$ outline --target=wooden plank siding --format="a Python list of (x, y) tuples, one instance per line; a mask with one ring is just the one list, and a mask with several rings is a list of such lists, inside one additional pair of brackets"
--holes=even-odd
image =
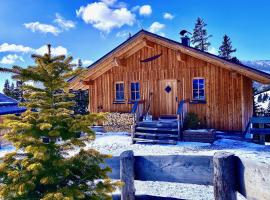
[[(205, 79), (205, 84), (206, 104), (188, 104), (188, 111), (197, 113), (201, 120), (205, 123), (208, 128), (213, 128), (221, 130), (243, 130), (252, 113), (252, 80), (236, 72), (199, 59), (183, 53), (180, 53), (181, 60), (179, 62), (179, 51), (157, 44), (153, 48), (145, 47), (126, 58), (126, 66), (117, 66), (112, 68), (92, 81), (94, 84), (89, 86), (89, 91), (90, 103), (89, 107), (91, 112), (130, 112), (132, 105), (128, 103), (130, 99), (130, 83), (134, 81), (140, 82), (140, 93), (142, 99), (145, 100), (145, 105), (148, 105), (149, 95), (153, 93), (150, 112), (155, 117), (161, 115), (160, 111), (161, 103), (167, 103), (160, 101), (160, 94), (164, 88), (160, 88), (160, 80), (175, 80), (177, 83), (177, 96), (179, 100), (184, 99), (188, 99), (192, 100), (192, 79), (195, 77), (201, 77)], [(125, 104), (114, 104), (115, 94), (115, 82), (123, 81), (125, 85)], [(158, 59), (144, 63), (139, 61), (161, 53), (163, 54)]]

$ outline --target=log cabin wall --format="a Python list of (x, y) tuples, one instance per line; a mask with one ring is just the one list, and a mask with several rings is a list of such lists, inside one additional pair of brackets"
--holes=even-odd
[[(89, 91), (90, 101), (89, 108), (91, 112), (130, 112), (133, 105), (129, 103), (130, 95), (130, 83), (134, 81), (139, 81), (141, 86), (140, 91), (141, 99), (145, 100), (145, 106), (149, 103), (149, 94), (153, 93), (150, 112), (155, 117), (160, 116), (160, 106), (161, 108), (160, 93), (164, 89), (160, 87), (160, 80), (175, 80), (177, 85), (177, 96), (179, 100), (184, 99), (188, 99), (192, 100), (192, 81), (194, 77), (201, 77), (205, 79), (205, 87), (206, 103), (196, 104), (188, 104), (188, 112), (195, 112), (205, 124), (208, 128), (214, 128), (220, 130), (243, 130), (249, 118), (252, 114), (252, 80), (237, 73), (184, 54), (178, 52), (172, 49), (156, 44), (154, 48), (145, 47), (130, 56), (126, 60), (126, 66), (114, 67), (94, 80), (92, 85), (89, 86)], [(115, 94), (115, 82), (123, 81), (125, 86), (125, 104), (114, 104)], [(158, 59), (144, 63), (139, 61), (161, 53), (163, 54)]]

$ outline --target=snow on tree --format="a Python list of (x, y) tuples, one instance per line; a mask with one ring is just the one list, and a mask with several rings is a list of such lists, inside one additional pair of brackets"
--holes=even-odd
[[(16, 148), (16, 152), (6, 154), (0, 165), (0, 177), (1, 181), (0, 190), (0, 198), (8, 200), (13, 199), (23, 200), (30, 199), (53, 200), (92, 199), (109, 199), (111, 193), (119, 186), (119, 182), (113, 183), (106, 174), (111, 170), (107, 167), (100, 168), (100, 165), (108, 156), (91, 149), (87, 150), (83, 150), (86, 141), (94, 140), (95, 136), (93, 132), (88, 128), (96, 122), (104, 118), (102, 114), (75, 115), (71, 109), (74, 105), (74, 101), (69, 101), (74, 95), (68, 92), (68, 85), (67, 80), (80, 72), (78, 69), (73, 70), (74, 65), (71, 64), (72, 57), (59, 56), (53, 57), (50, 52), (50, 45), (49, 50), (44, 56), (34, 55), (32, 57), (35, 61), (36, 65), (25, 68), (15, 66), (11, 69), (5, 68), (0, 68), (0, 72), (10, 72), (14, 74), (13, 78), (24, 82), (29, 81), (39, 82), (43, 84), (44, 88), (40, 88), (29, 85), (23, 85), (24, 93), (23, 95), (26, 100), (22, 105), (27, 107), (27, 111), (20, 116), (11, 115), (5, 118), (2, 128), (9, 128), (9, 132), (5, 136)], [(69, 155), (67, 151), (80, 148), (80, 152), (73, 156)], [(78, 137), (84, 132), (87, 136), (83, 137)], [(57, 142), (60, 137), (63, 142)]]
[(212, 44), (209, 42), (209, 38), (213, 36), (212, 35), (208, 35), (206, 28), (207, 24), (205, 23), (203, 19), (199, 18), (198, 17), (195, 24), (195, 28), (193, 30), (193, 34), (191, 40), (191, 41), (195, 48), (196, 48), (202, 51), (207, 51), (209, 47)]
[(223, 40), (222, 44), (219, 48), (219, 56), (223, 58), (228, 60), (232, 59), (232, 58), (231, 54), (235, 52), (236, 52), (236, 48), (235, 50), (232, 46), (232, 43), (230, 37), (225, 34), (223, 38)]

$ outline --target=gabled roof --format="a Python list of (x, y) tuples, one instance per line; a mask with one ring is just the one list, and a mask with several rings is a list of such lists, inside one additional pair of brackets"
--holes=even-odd
[(131, 37), (109, 52), (88, 67), (88, 71), (81, 75), (70, 80), (72, 89), (81, 89), (86, 87), (81, 82), (92, 78), (90, 76), (100, 71), (101, 74), (106, 72), (106, 70), (102, 70), (105, 64), (109, 65), (112, 60), (116, 57), (120, 56), (126, 52), (133, 49), (141, 42), (145, 39), (152, 42), (177, 50), (183, 53), (199, 59), (204, 60), (210, 63), (212, 63), (218, 66), (226, 68), (239, 73), (252, 79), (253, 80), (266, 84), (270, 84), (270, 74), (264, 72), (250, 67), (240, 63), (235, 63), (210, 53), (202, 51), (192, 47), (188, 47), (179, 42), (154, 34), (145, 30), (141, 30)]
[(26, 111), (26, 108), (22, 107), (20, 107), (18, 106), (18, 102), (16, 100), (1, 93), (0, 94), (0, 115), (13, 114), (19, 114)]

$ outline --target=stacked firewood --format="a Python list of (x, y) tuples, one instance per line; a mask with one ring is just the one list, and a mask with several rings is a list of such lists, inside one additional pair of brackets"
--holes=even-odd
[(133, 124), (134, 124), (134, 115), (130, 113), (110, 113), (106, 115), (106, 120), (105, 120), (103, 125), (106, 131), (109, 132), (131, 132)]

